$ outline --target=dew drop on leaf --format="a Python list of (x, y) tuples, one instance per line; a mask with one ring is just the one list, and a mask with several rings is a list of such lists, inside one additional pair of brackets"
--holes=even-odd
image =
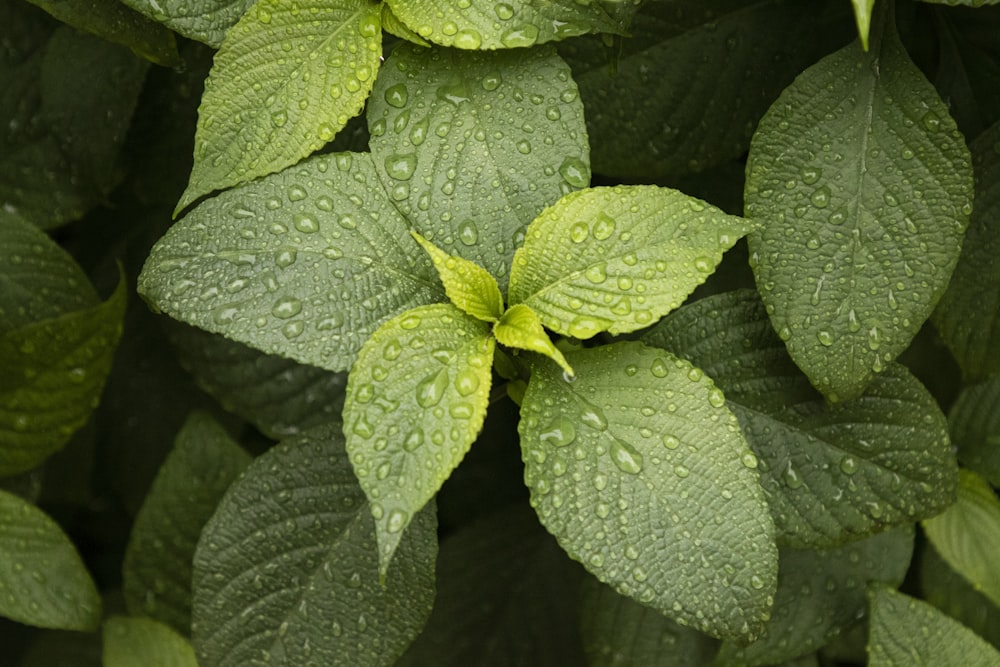
[(564, 416), (560, 415), (539, 435), (539, 439), (543, 442), (558, 447), (563, 447), (572, 443), (576, 437), (576, 431), (572, 421)]
[(448, 373), (446, 369), (443, 369), (426, 377), (418, 383), (416, 390), (416, 398), (417, 402), (421, 407), (426, 408), (432, 407), (438, 404), (442, 399), (448, 384)]
[(622, 440), (616, 438), (612, 440), (609, 452), (615, 465), (623, 472), (630, 474), (637, 474), (642, 470), (643, 464), (643, 456), (630, 444)]

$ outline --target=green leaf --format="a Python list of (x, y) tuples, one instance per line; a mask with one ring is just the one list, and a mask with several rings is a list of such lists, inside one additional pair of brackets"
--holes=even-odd
[(876, 586), (869, 592), (871, 616), (868, 650), (870, 667), (896, 667), (900, 665), (946, 667), (986, 666), (1000, 664), (1000, 653), (981, 638), (964, 626), (946, 616), (929, 604), (882, 586)]
[(293, 5), (277, 0), (260, 0), (229, 30), (216, 57), (202, 98), (195, 140), (194, 164), (189, 184), (174, 213), (178, 213), (201, 196), (278, 171), (299, 161), (331, 140), (363, 107), (379, 67), (381, 52), (380, 5), (363, 0), (311, 0)]
[(996, 556), (1000, 551), (1000, 502), (988, 483), (974, 473), (963, 469), (960, 473), (957, 502), (939, 515), (923, 521), (922, 525), (930, 542), (947, 563), (995, 604), (1000, 605), (1000, 574), (996, 567)]
[(418, 35), (402, 22), (393, 12), (390, 6), (383, 2), (381, 6), (382, 8), (382, 27), (384, 32), (406, 40), (419, 46), (430, 48), (431, 44)]
[(91, 578), (72, 543), (59, 526), (41, 510), (12, 494), (0, 490), (0, 587), (5, 592), (0, 597), (0, 615), (25, 624), (41, 627), (83, 631), (94, 631), (100, 623), (101, 601)]
[(973, 381), (1000, 374), (1000, 222), (1000, 123), (996, 123), (971, 145), (976, 185), (975, 206), (961, 256), (947, 289), (934, 313), (933, 322), (959, 364), (965, 378)]
[(747, 216), (764, 223), (763, 229), (748, 236), (752, 263), (762, 297), (772, 313), (771, 320), (796, 363), (830, 401), (854, 399), (908, 345), (944, 291), (957, 260), (972, 201), (972, 180), (968, 151), (943, 102), (909, 58), (892, 24), (891, 2), (885, 2), (887, 15), (875, 27), (867, 54), (856, 41), (808, 69), (778, 99), (761, 122), (754, 137), (747, 165), (746, 206)]
[(958, 458), (963, 465), (982, 476), (994, 486), (1000, 487), (1000, 408), (1000, 377), (995, 377), (983, 383), (965, 388), (955, 402), (949, 414), (949, 427), (954, 444), (958, 449)]
[(548, 363), (535, 365), (521, 408), (521, 450), (532, 503), (545, 527), (556, 536), (563, 548), (601, 581), (679, 622), (715, 636), (751, 640), (759, 634), (767, 618), (776, 584), (777, 556), (772, 525), (755, 469), (757, 462), (741, 436), (735, 416), (726, 408), (724, 395), (698, 369), (664, 351), (634, 343), (617, 343), (566, 354), (576, 373), (576, 380), (567, 383), (559, 369)]
[(589, 185), (589, 155), (582, 105), (567, 65), (549, 48), (490, 53), (463, 53), (446, 49), (426, 49), (404, 43), (394, 50), (375, 83), (367, 116), (373, 157), (389, 196), (420, 234), (448, 253), (476, 262), (496, 277), (504, 292), (511, 260), (529, 222), (566, 192)]
[(193, 621), (193, 641), (202, 667), (232, 667), (263, 663), (291, 667), (309, 664), (372, 667), (391, 664), (419, 632), (431, 610), (434, 593), (434, 563), (437, 552), (435, 514), (432, 505), (416, 516), (401, 543), (396, 557), (402, 565), (391, 570), (385, 583), (379, 583), (375, 526), (344, 450), (339, 424), (323, 426), (277, 445), (252, 463), (241, 478), (232, 485), (202, 535), (195, 558)]
[(173, 449), (162, 466), (135, 520), (124, 559), (122, 587), (128, 609), (132, 614), (143, 614), (168, 625), (183, 635), (189, 635), (193, 557), (203, 527), (211, 517), (229, 485), (252, 460), (209, 415), (195, 412), (189, 418), (178, 435)]
[(122, 3), (188, 38), (202, 42), (216, 48), (220, 46), (227, 31), (243, 16), (256, 0), (198, 0), (196, 9), (188, 0), (121, 0)]
[(343, 416), (346, 447), (357, 477), (370, 503), (378, 538), (379, 570), (384, 577), (406, 528), (458, 465), (481, 430), (489, 399), (494, 342), (486, 325), (449, 304), (436, 304), (409, 310), (381, 326), (364, 345), (350, 373)]
[(487, 322), (497, 322), (504, 312), (503, 299), (496, 281), (485, 269), (471, 261), (449, 255), (440, 249), (416, 232), (411, 230), (411, 234), (430, 256), (437, 270), (449, 299), (459, 309), (477, 319)]
[(157, 308), (173, 317), (267, 352), (335, 371), (347, 370), (364, 341), (384, 320), (413, 306), (440, 301), (444, 295), (430, 259), (408, 236), (408, 226), (381, 189), (370, 154), (344, 153), (312, 158), (288, 170), (223, 193), (203, 203), (170, 229), (151, 251), (139, 280), (138, 291)]
[[(970, 139), (977, 137), (984, 131), (992, 120), (1000, 118), (1000, 62), (991, 51), (993, 42), (991, 37), (997, 26), (997, 19), (993, 17), (993, 25), (984, 20), (983, 12), (938, 12), (936, 16), (936, 46), (939, 50), (939, 61), (933, 81), (942, 98), (948, 100), (950, 112), (964, 136)], [(991, 36), (983, 43), (978, 43), (968, 28), (970, 23), (975, 24), (975, 30)]]
[(493, 327), (493, 333), (500, 344), (516, 349), (533, 351), (544, 355), (556, 362), (569, 376), (573, 376), (574, 372), (567, 362), (561, 351), (554, 345), (544, 329), (538, 316), (530, 307), (523, 304), (516, 304), (505, 311), (500, 321)]
[(725, 393), (729, 406), (739, 419), (744, 434), (761, 463), (761, 481), (777, 528), (779, 543), (796, 547), (830, 547), (882, 530), (885, 526), (910, 524), (917, 519), (935, 515), (954, 501), (957, 468), (947, 435), (946, 423), (935, 400), (903, 366), (892, 363), (856, 401), (830, 405), (811, 387), (807, 378), (797, 369), (771, 328), (758, 295), (750, 289), (710, 297), (681, 308), (644, 337), (645, 342), (672, 350), (705, 371)]
[(103, 667), (133, 667), (140, 664), (146, 667), (198, 667), (194, 651), (189, 642), (168, 626), (155, 620), (138, 617), (113, 616), (104, 622), (102, 634), (103, 642)]
[(626, 665), (649, 667), (702, 667), (709, 663), (718, 650), (718, 641), (691, 629), (678, 625), (655, 610), (621, 595), (591, 576), (583, 582), (581, 598), (581, 632), (589, 667), (620, 667)]
[(852, 0), (859, 37), (863, 51), (868, 51), (870, 29), (872, 16), (872, 10), (876, 0)]
[(762, 636), (754, 643), (744, 647), (725, 641), (715, 663), (733, 667), (776, 664), (817, 650), (858, 622), (867, 610), (866, 583), (878, 582), (893, 586), (901, 584), (906, 574), (913, 549), (914, 528), (909, 525), (839, 547), (821, 551), (781, 549), (779, 561), (778, 587), (771, 617)]
[(975, 589), (967, 580), (948, 565), (931, 545), (926, 543), (919, 562), (919, 576), (921, 591), (925, 600), (968, 627), (988, 641), (995, 647), (1000, 649), (1000, 606), (995, 605), (984, 595)]
[(107, 301), (60, 316), (36, 322), (0, 334), (0, 365), (5, 371), (0, 377), (0, 476), (22, 472), (36, 466), (67, 443), (74, 432), (84, 424), (98, 403), (121, 334), (126, 300), (126, 281), (122, 275), (117, 288)]
[(567, 195), (537, 218), (528, 229), (526, 241), (515, 256), (511, 273), (510, 302), (527, 304), (542, 318), (544, 325), (557, 333), (585, 340), (605, 330), (616, 335), (646, 327), (680, 305), (691, 292), (708, 277), (722, 258), (722, 254), (753, 227), (746, 221), (672, 189), (653, 186), (620, 186), (612, 188), (595, 188)]
[(556, 0), (540, 3), (529, 0), (509, 0), (503, 3), (448, 2), (444, 0), (387, 0), (387, 4), (401, 21), (421, 37), (440, 45), (472, 50), (481, 49), (487, 50), (526, 47), (594, 32), (623, 33), (625, 27), (612, 19), (599, 2), (577, 2), (573, 0)]

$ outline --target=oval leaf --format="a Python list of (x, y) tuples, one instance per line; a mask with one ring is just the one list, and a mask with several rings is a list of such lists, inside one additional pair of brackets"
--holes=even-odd
[(698, 369), (666, 352), (637, 343), (619, 343), (566, 354), (578, 376), (568, 383), (554, 364), (535, 364), (521, 408), (520, 436), (526, 483), (531, 488), (531, 501), (545, 527), (556, 536), (563, 548), (599, 579), (615, 587), (618, 592), (650, 606), (673, 619), (712, 635), (750, 640), (760, 632), (768, 616), (776, 583), (777, 557), (772, 524), (757, 477), (756, 460), (740, 434), (736, 417), (726, 409), (724, 396)]
[(122, 616), (112, 616), (103, 624), (103, 667), (133, 667), (140, 664), (146, 667), (198, 667), (194, 650), (186, 639), (166, 625), (148, 618), (130, 618)]
[(553, 343), (545, 331), (537, 314), (529, 307), (523, 304), (517, 304), (508, 309), (500, 320), (493, 328), (493, 333), (499, 343), (512, 348), (537, 352), (546, 356), (556, 362), (569, 376), (573, 376), (574, 372), (559, 349)]
[(349, 375), (343, 418), (347, 451), (375, 518), (379, 547), (379, 568), (384, 577), (406, 527), (461, 461), (482, 428), (489, 399), (494, 342), (486, 325), (448, 304), (437, 304), (409, 310), (381, 326), (363, 347)]
[(971, 629), (988, 641), (995, 647), (1000, 648), (1000, 607), (994, 604), (963, 577), (952, 569), (942, 558), (932, 546), (926, 544), (919, 560), (919, 580), (923, 599), (932, 604)]
[(462, 311), (480, 320), (488, 322), (496, 322), (504, 312), (503, 299), (495, 279), (484, 269), (473, 262), (449, 255), (435, 246), (416, 232), (411, 230), (411, 234), (430, 256), (439, 274), (449, 300)]
[(193, 6), (190, 0), (121, 0), (122, 3), (164, 25), (180, 35), (219, 48), (227, 32), (257, 0), (197, 0)]
[(942, 100), (908, 57), (889, 15), (873, 28), (870, 52), (866, 54), (857, 41), (808, 68), (778, 99), (761, 122), (751, 144), (745, 193), (747, 217), (765, 223), (763, 229), (748, 236), (752, 265), (772, 322), (796, 363), (824, 395), (832, 401), (853, 399), (908, 345), (944, 291), (958, 257), (972, 202), (972, 175), (968, 151)]
[(1000, 377), (996, 377), (983, 383), (965, 388), (955, 402), (949, 414), (949, 426), (954, 443), (958, 450), (958, 457), (962, 464), (982, 476), (994, 486), (1000, 488)]

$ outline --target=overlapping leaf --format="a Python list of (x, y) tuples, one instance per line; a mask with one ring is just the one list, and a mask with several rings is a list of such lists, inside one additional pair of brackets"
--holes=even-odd
[(494, 326), (493, 333), (500, 344), (519, 350), (527, 350), (537, 352), (546, 356), (555, 361), (571, 377), (574, 373), (562, 353), (554, 344), (544, 329), (539, 317), (531, 308), (523, 304), (516, 304), (507, 309), (501, 318)]
[(1000, 488), (1000, 378), (994, 378), (983, 383), (965, 388), (955, 402), (949, 414), (949, 426), (952, 438), (958, 450), (958, 456), (963, 465), (982, 476), (994, 486)]
[(1000, 607), (994, 604), (962, 576), (953, 570), (928, 543), (921, 554), (919, 565), (919, 579), (923, 599), (957, 620), (987, 640), (996, 648), (1000, 649)]
[(906, 348), (943, 293), (956, 262), (972, 205), (972, 176), (968, 150), (939, 96), (908, 57), (894, 27), (890, 3), (878, 3), (868, 53), (856, 41), (806, 70), (771, 107), (754, 136), (747, 165), (746, 206), (747, 216), (764, 223), (763, 229), (748, 236), (752, 264), (763, 300), (773, 312), (770, 319), (796, 363), (829, 400), (847, 400), (859, 396), (877, 373)]
[(953, 502), (958, 469), (951, 451), (945, 420), (935, 400), (905, 368), (893, 363), (854, 401), (829, 406), (795, 366), (769, 325), (766, 311), (755, 291), (741, 290), (697, 301), (668, 316), (644, 340), (673, 351), (705, 370), (723, 391), (761, 465), (762, 482), (781, 543), (797, 547), (831, 547), (860, 536), (872, 534), (889, 525), (904, 524), (936, 514)]
[(198, 667), (194, 650), (188, 641), (168, 626), (152, 619), (140, 617), (113, 616), (104, 622), (102, 635), (103, 643), (103, 658), (102, 663), (104, 667), (133, 667), (140, 664), (146, 667)]
[(190, 0), (120, 0), (126, 5), (182, 35), (217, 48), (222, 44), (225, 34), (244, 14), (254, 4), (256, 0), (197, 0), (194, 12)]
[(746, 641), (758, 636), (768, 616), (777, 575), (777, 557), (772, 524), (756, 472), (757, 461), (742, 438), (735, 416), (726, 408), (723, 393), (696, 368), (662, 350), (635, 343), (618, 343), (565, 355), (578, 375), (568, 383), (554, 363), (536, 363), (521, 408), (520, 436), (526, 483), (531, 488), (531, 501), (545, 527), (556, 536), (562, 547), (600, 580), (673, 619), (707, 633)]

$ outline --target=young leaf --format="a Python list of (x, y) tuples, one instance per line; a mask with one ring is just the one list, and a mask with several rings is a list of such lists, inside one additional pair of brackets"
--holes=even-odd
[(546, 326), (557, 333), (585, 340), (605, 330), (613, 334), (627, 333), (648, 326), (675, 308), (712, 272), (726, 250), (753, 227), (745, 220), (727, 214), (710, 205), (672, 189), (649, 186), (620, 186), (612, 188), (595, 188), (565, 196), (530, 224), (524, 245), (515, 253), (510, 284), (510, 304), (524, 303), (537, 312)]
[(563, 194), (590, 184), (589, 154), (582, 105), (567, 65), (549, 48), (490, 53), (461, 53), (446, 49), (426, 49), (403, 43), (396, 48), (378, 76), (367, 113), (372, 155), (387, 192), (416, 230), (449, 254), (472, 260), (497, 278), (502, 292), (506, 290), (507, 274), (515, 248), (521, 244), (526, 225)]
[(863, 50), (867, 51), (868, 49), (872, 12), (875, 0), (852, 0), (859, 37)]
[(189, 184), (174, 213), (181, 211), (200, 196), (272, 173), (292, 165), (330, 141), (364, 105), (379, 66), (381, 54), (380, 5), (363, 0), (309, 0), (305, 6), (273, 0), (260, 0), (228, 31), (216, 58), (202, 98), (195, 141), (194, 165)]
[(957, 502), (942, 513), (922, 523), (925, 532), (932, 545), (948, 564), (997, 605), (1000, 606), (1000, 574), (997, 570), (996, 556), (1000, 551), (1000, 502), (991, 488), (983, 479), (969, 471), (961, 470)]
[(948, 617), (928, 604), (883, 586), (875, 586), (869, 592), (871, 610), (870, 630), (868, 647), (870, 667), (896, 667), (900, 665), (924, 665), (938, 667), (966, 667), (973, 665), (985, 667), (1000, 664), (1000, 653), (972, 631)]
[(525, 47), (584, 34), (597, 32), (623, 34), (625, 26), (614, 21), (599, 2), (582, 3), (571, 0), (556, 0), (540, 3), (529, 0), (512, 0), (497, 4), (469, 2), (453, 3), (442, 0), (387, 0), (387, 4), (405, 25), (421, 37), (440, 45), (472, 50), (481, 49), (487, 50)]
[(139, 665), (146, 667), (198, 667), (194, 650), (188, 641), (168, 626), (153, 619), (138, 617), (113, 616), (104, 622), (102, 634), (103, 642), (103, 667), (133, 667)]
[(933, 322), (957, 361), (966, 380), (973, 381), (1000, 374), (1000, 222), (1000, 122), (981, 135), (971, 146), (975, 176), (975, 206), (961, 256), (947, 289), (933, 315)]
[(229, 485), (251, 463), (251, 457), (234, 442), (222, 428), (203, 412), (191, 415), (178, 435), (174, 448), (163, 464), (134, 522), (123, 565), (122, 584), (126, 605), (132, 614), (145, 615), (168, 625), (183, 635), (189, 635), (193, 557), (203, 527), (211, 517)]
[(203, 532), (194, 561), (193, 640), (201, 667), (236, 667), (267, 662), (282, 667), (298, 667), (309, 664), (375, 667), (392, 663), (424, 625), (434, 598), (434, 563), (437, 552), (436, 519), (432, 505), (416, 516), (402, 540), (396, 557), (407, 566), (393, 567), (384, 583), (379, 583), (374, 522), (343, 448), (339, 424), (323, 426), (277, 445), (251, 464), (242, 477), (233, 484)]
[(193, 12), (188, 0), (120, 0), (126, 5), (185, 37), (204, 43), (214, 48), (219, 48), (227, 31), (240, 19), (255, 2), (255, 0), (199, 0), (197, 10)]
[(335, 371), (348, 369), (361, 345), (383, 321), (413, 306), (441, 301), (444, 295), (430, 259), (408, 236), (408, 225), (385, 196), (369, 154), (344, 153), (312, 158), (291, 169), (226, 192), (204, 202), (170, 229), (153, 249), (139, 278), (138, 290), (151, 304), (173, 317), (267, 352)]
[(350, 372), (343, 416), (347, 451), (375, 518), (380, 573), (385, 576), (405, 529), (460, 462), (481, 430), (489, 399), (494, 342), (486, 325), (449, 304), (435, 304), (410, 310), (385, 323), (367, 340)]
[(0, 489), (0, 585), (5, 592), (0, 597), (0, 615), (19, 622), (40, 627), (82, 631), (93, 631), (99, 626), (101, 614), (101, 601), (93, 582), (71, 541), (56, 523), (39, 509), (14, 495)]
[(471, 261), (449, 255), (416, 232), (411, 230), (411, 234), (430, 256), (437, 270), (449, 299), (459, 309), (477, 319), (487, 322), (497, 322), (503, 313), (503, 298), (495, 279), (485, 269)]
[(758, 287), (771, 315), (771, 320), (796, 363), (830, 401), (854, 399), (908, 345), (941, 296), (957, 260), (972, 203), (972, 176), (968, 151), (946, 107), (906, 53), (893, 25), (892, 2), (882, 2), (882, 19), (873, 25), (872, 41), (867, 54), (856, 41), (808, 69), (778, 99), (761, 122), (754, 137), (747, 165), (746, 216), (766, 224), (747, 238)]
[(958, 458), (962, 464), (983, 477), (994, 486), (1000, 488), (1000, 408), (1000, 377), (995, 377), (987, 381), (964, 389), (953, 405), (949, 417), (949, 427), (953, 441), (958, 450)]
[(500, 344), (516, 349), (533, 351), (544, 355), (556, 362), (569, 376), (573, 376), (574, 372), (565, 359), (562, 353), (553, 343), (545, 331), (537, 314), (529, 307), (523, 304), (516, 304), (505, 311), (500, 321), (493, 327), (493, 333)]
[(569, 383), (552, 363), (535, 364), (521, 408), (521, 450), (532, 503), (545, 526), (571, 556), (620, 593), (648, 605), (675, 620), (712, 635), (750, 641), (759, 634), (767, 619), (776, 583), (777, 557), (772, 524), (756, 472), (757, 461), (741, 436), (735, 416), (726, 408), (724, 395), (698, 369), (664, 351), (634, 343), (618, 343), (566, 354), (578, 375)]
[(705, 371), (723, 391), (761, 465), (761, 480), (778, 532), (778, 541), (787, 546), (825, 548), (938, 513), (953, 502), (958, 469), (949, 444), (945, 420), (935, 400), (902, 365), (890, 364), (857, 401), (828, 405), (794, 364), (770, 326), (765, 309), (754, 290), (742, 290), (706, 298), (674, 312), (644, 337), (645, 342), (671, 349)]

